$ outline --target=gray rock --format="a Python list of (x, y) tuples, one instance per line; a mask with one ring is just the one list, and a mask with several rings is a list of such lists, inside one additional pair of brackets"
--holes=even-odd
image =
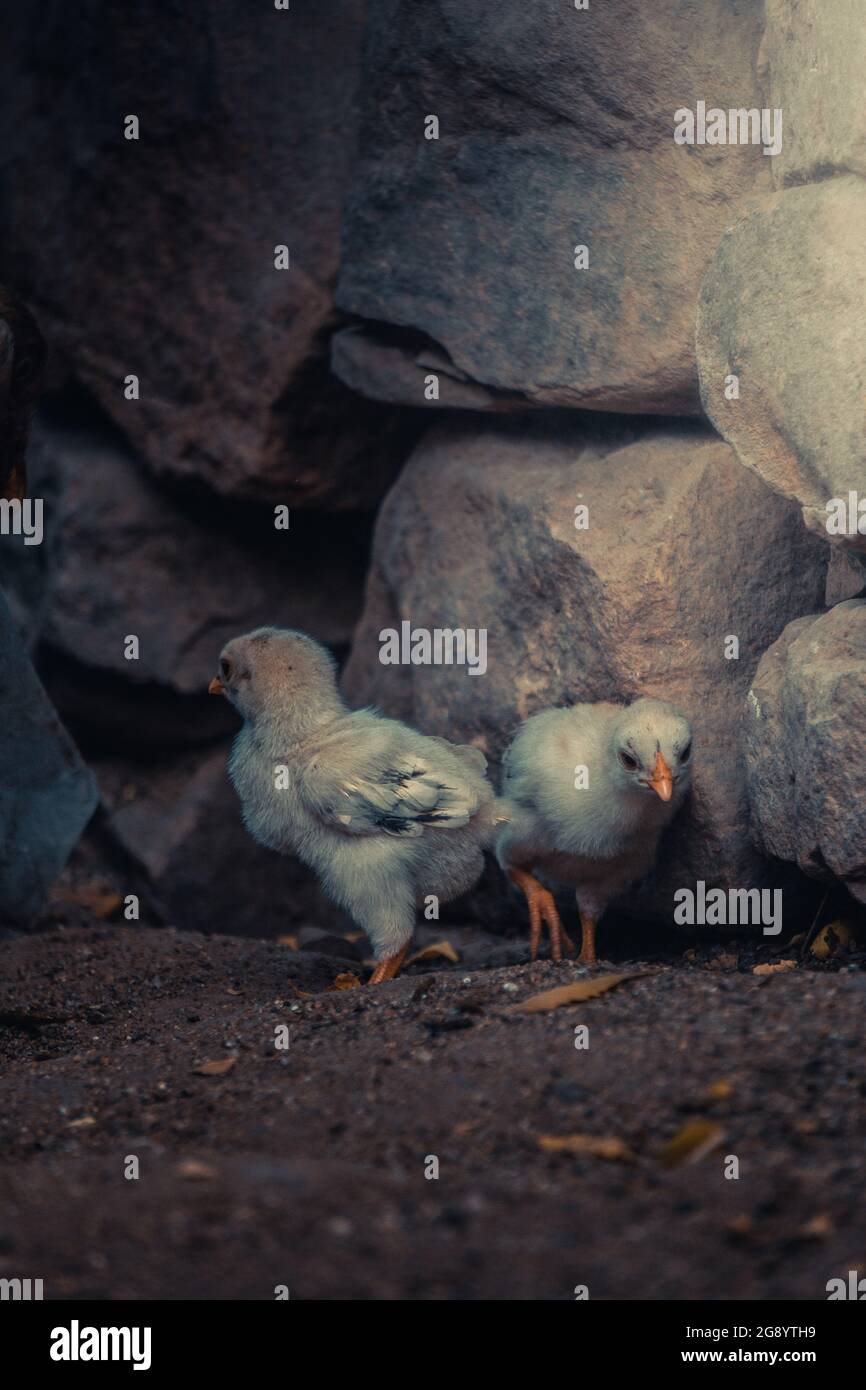
[[(733, 445), (741, 461), (777, 491), (800, 504), (806, 524), (832, 544), (866, 553), (866, 513), (861, 517), (863, 532), (840, 534), (828, 530), (833, 500), (848, 506), (851, 491), (866, 503), (866, 458), (863, 441), (863, 402), (866, 395), (866, 258), (863, 253), (866, 218), (866, 181), (850, 176), (787, 189), (725, 233), (702, 285), (697, 320), (697, 347), (704, 407), (721, 435)], [(728, 398), (725, 384), (732, 373), (739, 377), (739, 398)]]
[(822, 614), (802, 618), (790, 624), (762, 658), (749, 692), (746, 743), (749, 794), (756, 837), (766, 852), (796, 863), (803, 872), (828, 881), (841, 881), (858, 901), (866, 903), (866, 823), (862, 814), (866, 732), (866, 599), (851, 599)]
[[(216, 508), (201, 497), (180, 498), (161, 490), (112, 432), (40, 424), (30, 444), (36, 471), (50, 480), (55, 499), (46, 512), (55, 539), (41, 632), (52, 658), (46, 676), (73, 728), (84, 726), (127, 743), (165, 744), (217, 737), (235, 728), (236, 720), (228, 705), (205, 694), (222, 646), (230, 637), (262, 624), (298, 626), (334, 648), (347, 647), (357, 618), (366, 559), (366, 532), (362, 521), (292, 512), (288, 530), (275, 530), (273, 509)], [(126, 658), (127, 638), (138, 638), (138, 659)]]
[(771, 161), (774, 178), (779, 186), (826, 178), (829, 172), (855, 172), (866, 175), (866, 106), (862, 99), (863, 72), (866, 67), (866, 16), (861, 0), (765, 0), (765, 28), (759, 58), (766, 86), (768, 105), (784, 110), (782, 152)]
[[(372, 0), (365, 46), (359, 159), (347, 204), (337, 302), (342, 308), (371, 322), (373, 332), (334, 357), (339, 374), (377, 399), (406, 401), (416, 357), (411, 335), (430, 339), (443, 362), (443, 375), (470, 382), (498, 410), (515, 394), (532, 403), (631, 412), (699, 414), (694, 339), (694, 309), (701, 278), (724, 227), (742, 213), (757, 189), (771, 190), (770, 160), (757, 147), (676, 145), (674, 112), (702, 94), (722, 107), (761, 106), (755, 71), (763, 6), (707, 0), (698, 8), (681, 0), (622, 0), (581, 13), (561, 0), (426, 0)], [(382, 352), (382, 324), (396, 329), (388, 359)], [(577, 245), (589, 247), (589, 267), (574, 269)], [(439, 139), (425, 139), (426, 117), (438, 117)], [(421, 372), (415, 403), (424, 404)]]
[[(373, 505), (392, 479), (404, 447), (400, 420), (351, 395), (327, 370), (342, 204), (356, 143), (355, 101), (364, 0), (294, 5), (290, 11), (212, 0), (201, 11), (177, 0), (165, 0), (158, 11), (56, 6), (9, 15), (0, 87), (3, 199), (0, 233), (4, 269), (30, 296), (54, 352), (99, 401), (154, 472), (203, 481), (222, 494), (340, 510)], [(126, 400), (123, 383), (130, 373), (140, 378), (140, 400)], [(290, 269), (275, 269), (277, 245), (289, 247)], [(123, 136), (128, 114), (140, 119), (139, 139)]]
[(0, 920), (25, 925), (39, 912), (51, 886), (97, 805), (96, 787), (40, 683), (4, 599), (0, 593)]
[[(344, 678), (349, 697), (409, 719), (426, 732), (476, 744), (495, 762), (519, 721), (548, 705), (649, 696), (671, 699), (693, 718), (696, 732), (695, 788), (689, 808), (674, 825), (658, 865), (655, 885), (630, 900), (628, 910), (671, 921), (673, 891), (701, 879), (719, 887), (779, 886), (785, 878), (750, 845), (741, 737), (745, 697), (761, 654), (793, 618), (822, 603), (829, 550), (801, 526), (796, 510), (741, 467), (731, 449), (700, 425), (622, 425), (620, 435), (558, 414), (436, 426), (420, 446), (382, 507), (364, 613)], [(487, 629), (487, 671), (476, 676), (455, 665), (382, 665), (380, 634), (405, 620), (417, 627)], [(589, 529), (576, 529), (576, 506), (589, 507)], [(740, 644), (736, 660), (724, 655), (732, 637)]]

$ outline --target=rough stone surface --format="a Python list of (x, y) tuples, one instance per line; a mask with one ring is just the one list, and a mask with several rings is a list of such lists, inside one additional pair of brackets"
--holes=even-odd
[(772, 171), (777, 184), (799, 183), (824, 177), (831, 172), (855, 172), (866, 175), (866, 104), (862, 100), (863, 75), (866, 64), (866, 16), (860, 0), (765, 0), (765, 30), (760, 53), (760, 66), (765, 78), (769, 105), (784, 110), (782, 152), (772, 160)]
[[(391, 365), (382, 363), (381, 324), (432, 338), (459, 381), (462, 375), (487, 391), (491, 407), (501, 408), (500, 392), (516, 393), (535, 403), (658, 413), (699, 414), (694, 347), (694, 307), (701, 278), (724, 227), (740, 214), (756, 189), (771, 189), (770, 160), (755, 146), (677, 146), (674, 113), (701, 95), (723, 107), (761, 106), (755, 73), (763, 6), (710, 0), (622, 1), (580, 13), (560, 0), (508, 0), (492, 5), (485, 0), (374, 0), (366, 33), (359, 160), (347, 206), (337, 300), (342, 308), (371, 321), (369, 394), (402, 402), (415, 354), (396, 337)], [(337, 369), (356, 385), (363, 385), (361, 343), (349, 367), (337, 356)], [(589, 247), (589, 268), (575, 269), (574, 247)], [(424, 138), (428, 114), (439, 118), (439, 140)]]
[(803, 618), (790, 624), (761, 660), (749, 694), (746, 745), (749, 792), (756, 837), (767, 852), (797, 863), (804, 873), (843, 881), (856, 899), (866, 904), (866, 826), (862, 810), (866, 730), (866, 599), (851, 599), (821, 615)]
[[(114, 733), (128, 743), (213, 738), (235, 726), (228, 706), (205, 695), (223, 643), (235, 634), (266, 623), (300, 627), (334, 648), (347, 647), (358, 615), (367, 548), (367, 528), (358, 520), (293, 513), (288, 530), (275, 530), (273, 510), (213, 507), (200, 498), (179, 498), (162, 491), (112, 432), (50, 425), (36, 430), (31, 447), (36, 475), (52, 480), (55, 498), (48, 509), (54, 541), (47, 595), (40, 597), (41, 633), (52, 657), (48, 677), (74, 727), (90, 725), (104, 737)], [(131, 634), (139, 639), (139, 659), (126, 659), (126, 641)], [(59, 657), (65, 663), (61, 678), (52, 673)]]
[(42, 688), (3, 597), (0, 592), (0, 809), (0, 922), (26, 923), (38, 913), (52, 884), (97, 805), (96, 787)]
[[(866, 310), (866, 258), (863, 253), (866, 218), (866, 182), (850, 176), (784, 191), (726, 233), (702, 285), (697, 324), (697, 341), (703, 399), (707, 414), (744, 463), (776, 490), (800, 503), (806, 524), (833, 543), (866, 552), (866, 515), (862, 518), (864, 534), (836, 535), (827, 531), (829, 501), (848, 498), (849, 490), (866, 492), (863, 401), (866, 394), (866, 343), (862, 328)], [(726, 376), (739, 376), (739, 399), (726, 399)]]
[[(387, 487), (403, 449), (401, 425), (346, 390), (327, 370), (341, 205), (355, 149), (355, 104), (364, 0), (293, 5), (290, 12), (214, 0), (202, 10), (166, 0), (156, 22), (149, 7), (107, 13), (103, 5), (9, 12), (0, 77), (0, 117), (5, 134), (0, 162), (2, 266), (31, 299), (55, 354), (65, 360), (157, 472), (203, 480), (221, 493), (337, 509), (373, 504)], [(140, 400), (124, 399), (127, 374), (140, 377)], [(140, 118), (139, 140), (123, 138), (127, 114)], [(290, 269), (275, 270), (276, 245), (289, 247)]]
[[(792, 618), (821, 606), (829, 551), (801, 526), (797, 511), (739, 465), (732, 450), (698, 424), (650, 429), (638, 422), (623, 423), (620, 442), (609, 428), (597, 432), (562, 414), (435, 427), (417, 451), (382, 508), (365, 608), (346, 673), (347, 692), (358, 703), (371, 702), (414, 721), (426, 732), (477, 743), (495, 761), (520, 720), (549, 705), (642, 696), (669, 697), (692, 717), (696, 730), (695, 785), (690, 807), (676, 822), (659, 862), (656, 885), (629, 905), (670, 920), (673, 889), (701, 879), (722, 886), (755, 886), (780, 880), (750, 846), (741, 738), (745, 697), (760, 656)], [(417, 627), (486, 628), (488, 670), (475, 676), (456, 666), (385, 666), (379, 662), (379, 632), (406, 619)], [(575, 507), (589, 507), (589, 529), (575, 530)], [(739, 659), (725, 659), (725, 643), (731, 634), (739, 639)]]

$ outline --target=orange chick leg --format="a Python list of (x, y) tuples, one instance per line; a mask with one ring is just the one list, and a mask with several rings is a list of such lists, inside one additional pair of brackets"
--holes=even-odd
[(392, 980), (397, 974), (402, 966), (408, 951), (408, 944), (399, 951), (393, 955), (384, 959), (377, 964), (368, 982), (371, 985)]
[(579, 963), (587, 965), (595, 965), (597, 961), (595, 938), (597, 923), (595, 919), (587, 913), (579, 909), (579, 914), (582, 930), (582, 942), (581, 949), (578, 959)]
[(551, 956), (554, 961), (562, 961), (563, 945), (567, 951), (574, 952), (575, 946), (565, 931), (558, 913), (553, 895), (527, 871), (512, 867), (508, 872), (509, 879), (522, 890), (526, 898), (530, 917), (530, 946), (531, 960), (536, 961), (541, 938), (542, 922), (548, 926), (551, 942)]

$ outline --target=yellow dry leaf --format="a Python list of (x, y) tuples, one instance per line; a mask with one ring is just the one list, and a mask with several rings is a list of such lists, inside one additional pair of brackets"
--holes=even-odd
[(179, 1163), (176, 1170), (178, 1176), (185, 1179), (210, 1179), (217, 1176), (217, 1170), (198, 1160), (188, 1159)]
[(708, 1089), (706, 1095), (708, 1100), (721, 1100), (730, 1098), (733, 1094), (734, 1089), (731, 1082), (724, 1079), (720, 1079), (712, 1084)]
[(585, 977), (566, 985), (557, 987), (532, 996), (511, 1008), (507, 1012), (523, 1012), (530, 1013), (550, 1011), (565, 1005), (582, 1002), (591, 999), (604, 993), (624, 982), (642, 977), (649, 973), (644, 971), (621, 973), (611, 973), (593, 977)]
[(195, 1074), (206, 1076), (222, 1076), (229, 1072), (234, 1066), (236, 1061), (235, 1057), (230, 1056), (221, 1059), (213, 1060), (209, 1060), (197, 1065), (194, 1069)]
[(67, 1127), (71, 1129), (83, 1129), (93, 1127), (97, 1124), (95, 1117), (91, 1116), (85, 1116), (68, 1123)]
[(361, 981), (357, 976), (350, 972), (338, 974), (332, 985), (328, 987), (328, 992), (335, 991), (339, 991), (356, 988), (361, 986)]
[(605, 1137), (577, 1134), (563, 1136), (545, 1135), (537, 1136), (538, 1145), (546, 1152), (596, 1156), (611, 1161), (633, 1161), (634, 1157), (633, 1151), (622, 1139), (615, 1137)]
[(97, 919), (107, 919), (123, 905), (123, 896), (108, 885), (97, 883), (88, 883), (56, 889), (52, 896), (53, 901), (66, 905), (76, 905), (85, 908)]
[(810, 948), (812, 954), (819, 959), (826, 959), (843, 951), (849, 951), (855, 946), (857, 938), (855, 930), (851, 924), (842, 918), (827, 924), (819, 931)]
[(831, 1234), (833, 1227), (829, 1216), (825, 1213), (819, 1213), (802, 1226), (798, 1233), (801, 1238), (812, 1239), (822, 1239)]
[(661, 1158), (665, 1166), (672, 1167), (685, 1163), (693, 1164), (699, 1161), (723, 1143), (726, 1134), (721, 1126), (714, 1122), (706, 1119), (696, 1119), (686, 1124), (663, 1148)]
[(414, 953), (406, 962), (407, 966), (417, 961), (439, 957), (445, 958), (452, 963), (459, 963), (459, 955), (449, 941), (443, 940), (431, 944)]
[(759, 976), (763, 976), (786, 972), (797, 968), (797, 961), (793, 959), (785, 959), (775, 963), (766, 963), (754, 966), (752, 973)]
[(284, 934), (277, 937), (277, 943), (286, 946), (295, 951), (299, 950), (299, 944), (297, 936), (292, 934)]

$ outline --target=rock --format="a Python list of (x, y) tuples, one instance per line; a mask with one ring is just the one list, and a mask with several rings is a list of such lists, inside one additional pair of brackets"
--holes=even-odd
[[(348, 645), (358, 614), (367, 549), (365, 520), (291, 513), (289, 530), (276, 530), (273, 509), (230, 510), (198, 498), (181, 498), (162, 492), (113, 432), (49, 424), (36, 429), (32, 443), (36, 472), (53, 479), (55, 551), (42, 635), (50, 654), (45, 677), (73, 728), (96, 730), (102, 740), (159, 746), (217, 737), (237, 727), (230, 706), (205, 694), (223, 643), (233, 636), (262, 624), (298, 626), (337, 650)], [(138, 659), (126, 658), (130, 636), (138, 638)]]
[(765, 28), (760, 53), (769, 105), (784, 110), (782, 152), (772, 160), (773, 175), (778, 186), (822, 179), (832, 172), (854, 172), (866, 175), (866, 109), (862, 100), (862, 78), (866, 62), (866, 25), (861, 0), (837, 0), (829, 5), (822, 0), (765, 0)]
[(188, 753), (161, 760), (103, 762), (96, 765), (105, 806), (107, 836), (129, 861), (130, 891), (138, 891), (160, 921), (182, 928), (259, 937), (276, 937), (310, 921), (336, 931), (350, 930), (351, 922), (322, 895), (312, 874), (295, 859), (267, 851), (249, 836), (242, 824), (239, 802), (227, 775), (229, 744)]
[(0, 593), (0, 834), (0, 921), (25, 925), (39, 913), (50, 888), (98, 803), (95, 785), (41, 686), (5, 602)]
[[(594, 435), (586, 423), (560, 413), (436, 426), (415, 453), (381, 509), (366, 603), (344, 679), (350, 699), (411, 720), (426, 732), (478, 744), (495, 763), (520, 720), (551, 704), (654, 696), (671, 699), (693, 718), (696, 729), (695, 789), (689, 808), (674, 825), (658, 866), (656, 886), (631, 900), (629, 909), (671, 921), (673, 890), (699, 879), (724, 888), (778, 883), (777, 871), (750, 846), (741, 739), (745, 697), (759, 658), (790, 620), (821, 605), (829, 551), (800, 525), (796, 509), (739, 466), (733, 451), (703, 427), (684, 422), (651, 429), (644, 422), (600, 423)], [(380, 633), (405, 621), (416, 627), (487, 630), (487, 670), (482, 675), (454, 665), (382, 665)], [(589, 529), (576, 529), (576, 507), (589, 507)], [(739, 642), (738, 659), (725, 659), (732, 639)]]
[[(507, 406), (509, 393), (532, 403), (628, 412), (699, 414), (694, 347), (694, 309), (701, 278), (725, 226), (740, 215), (757, 189), (771, 190), (770, 161), (757, 146), (687, 146), (674, 143), (675, 113), (696, 92), (725, 107), (761, 107), (755, 72), (762, 16), (759, 4), (736, 6), (712, 0), (701, 6), (700, 24), (681, 0), (626, 0), (580, 13), (560, 0), (501, 0), (495, 6), (480, 0), (372, 0), (365, 45), (359, 158), (346, 208), (338, 306), (370, 322), (370, 336), (340, 343), (333, 362), (342, 378), (378, 399), (425, 404), (416, 359), (419, 339), (432, 345), (441, 360), (444, 387), (453, 392), (448, 377), (471, 385), (492, 410)], [(589, 268), (575, 269), (575, 246), (588, 247)], [(439, 139), (424, 138), (430, 116), (439, 120)]]
[(0, 285), (0, 498), (23, 498), (26, 492), (25, 454), (30, 420), (37, 401), (44, 373), (46, 353), (44, 339), (29, 309)]
[(861, 810), (866, 747), (866, 599), (851, 599), (822, 614), (802, 618), (790, 624), (762, 658), (749, 691), (746, 745), (749, 795), (756, 838), (766, 852), (796, 863), (803, 872), (825, 880), (840, 880), (858, 901), (866, 903), (866, 824)]
[[(866, 182), (853, 176), (787, 189), (725, 233), (702, 285), (697, 320), (697, 347), (704, 407), (721, 435), (733, 445), (741, 461), (777, 491), (800, 504), (806, 524), (831, 543), (866, 553), (866, 514), (858, 519), (848, 493), (866, 494), (866, 466), (863, 449), (863, 401), (866, 390), (866, 347), (862, 327), (866, 311), (866, 259), (863, 254), (863, 228), (866, 224)], [(854, 533), (828, 530), (841, 504)], [(733, 373), (739, 378), (739, 398), (727, 399), (726, 380)]]
[[(353, 396), (328, 371), (341, 206), (357, 139), (355, 105), (364, 0), (292, 7), (291, 12), (211, 0), (204, 15), (178, 0), (164, 0), (157, 23), (149, 9), (121, 13), (63, 7), (20, 15), (7, 34), (8, 72), (0, 85), (4, 201), (0, 221), (4, 268), (29, 295), (54, 350), (115, 421), (140, 455), (158, 473), (204, 482), (221, 494), (339, 510), (375, 505), (405, 451), (401, 419)], [(275, 269), (275, 246), (288, 247), (289, 269)], [(127, 376), (139, 377), (140, 399), (126, 400)], [(131, 115), (139, 119), (139, 139), (124, 138)]]

